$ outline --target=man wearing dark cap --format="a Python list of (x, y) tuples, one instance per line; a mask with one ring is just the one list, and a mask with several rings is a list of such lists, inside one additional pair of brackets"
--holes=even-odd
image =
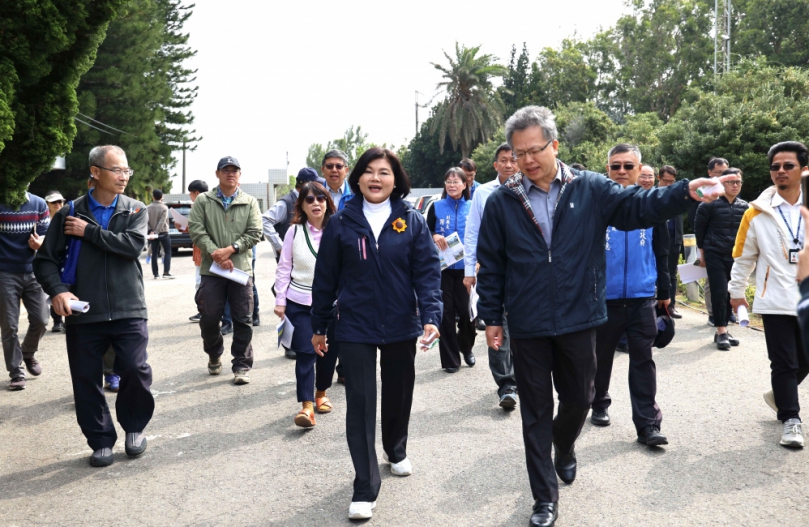
[[(219, 161), (216, 172), (220, 184), (210, 191), (199, 195), (194, 203), (189, 216), (189, 231), (193, 244), (200, 248), (202, 259), (200, 268), (201, 282), (195, 298), (200, 314), (200, 326), (204, 350), (209, 355), (208, 370), (211, 375), (219, 375), (222, 369), (221, 356), (224, 351), (224, 341), (219, 327), (226, 301), (230, 306), (234, 329), (231, 349), (234, 383), (238, 385), (249, 383), (249, 371), (253, 365), (252, 332), (253, 292), (252, 247), (261, 240), (261, 221), (257, 200), (239, 189), (241, 170), (237, 158), (225, 157)], [(250, 276), (245, 285), (217, 274), (210, 269), (218, 267), (225, 271), (242, 270)]]
[[(152, 271), (155, 279), (159, 279), (158, 270), (158, 263), (160, 251), (161, 245), (164, 253), (164, 258), (163, 262), (164, 266), (163, 278), (170, 279), (174, 277), (170, 274), (171, 260), (171, 239), (169, 235), (168, 208), (162, 201), (163, 195), (162, 191), (158, 189), (154, 189), (152, 194), (153, 196), (153, 202), (147, 206), (149, 235), (150, 235), (149, 244), (150, 242), (153, 257), (151, 262), (152, 266)], [(156, 239), (151, 237), (157, 235)]]
[(346, 180), (349, 168), (347, 155), (343, 152), (334, 148), (325, 154), (322, 162), (321, 171), (326, 183), (325, 185), (334, 203), (338, 206), (338, 210), (343, 208), (344, 204), (353, 194)]
[[(288, 194), (280, 199), (262, 215), (262, 219), (264, 236), (269, 240), (275, 252), (276, 261), (278, 262), (283, 245), (284, 237), (291, 223), (295, 210), (295, 204), (299, 194), (299, 190), (304, 183), (320, 180), (315, 169), (307, 167), (301, 169), (297, 175), (295, 188)], [(294, 351), (285, 348), (285, 356), (290, 359), (297, 359)]]

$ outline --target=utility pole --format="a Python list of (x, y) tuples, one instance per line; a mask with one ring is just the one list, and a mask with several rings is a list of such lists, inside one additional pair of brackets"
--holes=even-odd
[(418, 96), (424, 94), (420, 94), (420, 92), (416, 91), (415, 91), (415, 134), (418, 135), (419, 131), (419, 120), (418, 113), (419, 107)]
[(182, 169), (182, 184), (181, 193), (186, 193), (186, 141), (184, 138), (183, 142), (183, 146)]

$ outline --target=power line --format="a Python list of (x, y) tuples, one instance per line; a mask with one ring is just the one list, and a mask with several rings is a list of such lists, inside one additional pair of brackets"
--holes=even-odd
[(119, 129), (115, 128), (100, 121), (99, 121), (79, 112), (78, 111), (78, 115), (80, 115), (83, 117), (101, 125), (109, 129), (128, 135), (134, 136), (134, 134), (129, 133)]
[(73, 118), (74, 120), (79, 122), (99, 131), (108, 135), (114, 136), (116, 134), (113, 134), (107, 131), (100, 128), (94, 126), (74, 116)]

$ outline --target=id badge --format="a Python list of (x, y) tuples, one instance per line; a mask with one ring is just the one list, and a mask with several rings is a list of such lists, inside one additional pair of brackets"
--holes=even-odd
[(789, 263), (792, 264), (797, 264), (798, 262), (798, 257), (799, 249), (791, 249), (788, 254), (789, 258)]

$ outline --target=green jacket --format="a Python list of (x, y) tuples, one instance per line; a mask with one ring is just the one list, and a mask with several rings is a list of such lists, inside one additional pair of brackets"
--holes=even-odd
[(189, 217), (189, 232), (194, 245), (200, 248), (202, 256), (200, 271), (201, 275), (216, 276), (209, 271), (213, 261), (211, 255), (217, 249), (229, 247), (236, 242), (240, 250), (231, 256), (234, 266), (252, 275), (252, 247), (260, 241), (262, 232), (261, 214), (255, 198), (238, 189), (235, 197), (226, 212), (221, 198), (217, 197), (218, 186), (209, 192), (199, 195), (192, 207)]

